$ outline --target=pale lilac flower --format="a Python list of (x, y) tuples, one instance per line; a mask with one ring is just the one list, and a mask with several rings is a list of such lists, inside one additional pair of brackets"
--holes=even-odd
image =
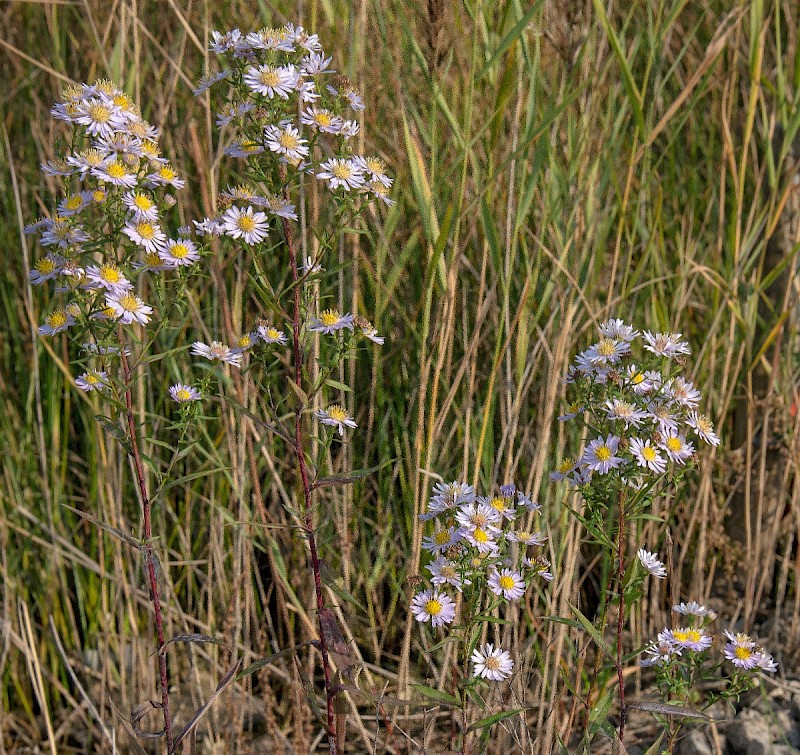
[(686, 460), (691, 457), (695, 450), (692, 444), (686, 440), (685, 436), (681, 435), (669, 435), (665, 437), (660, 445), (665, 451), (668, 457), (673, 461), (679, 464), (685, 464)]
[(499, 647), (495, 649), (493, 643), (486, 643), (480, 649), (476, 647), (471, 656), (471, 660), (474, 664), (473, 671), (474, 676), (495, 681), (503, 681), (510, 677), (514, 664), (508, 652)]
[(455, 602), (444, 593), (434, 590), (426, 590), (415, 595), (411, 603), (411, 609), (417, 621), (422, 623), (430, 621), (433, 628), (453, 622), (455, 615)]
[(682, 650), (691, 650), (697, 652), (707, 649), (712, 645), (712, 637), (706, 634), (702, 628), (689, 627), (672, 630), (667, 630), (666, 633), (674, 646)]
[(266, 343), (273, 344), (286, 345), (287, 342), (287, 338), (284, 332), (278, 330), (273, 326), (259, 325), (257, 331), (258, 337)]
[(672, 610), (682, 615), (693, 616), (701, 618), (707, 616), (711, 617), (716, 616), (715, 612), (694, 601), (690, 601), (689, 603), (683, 603), (677, 604), (672, 607)]
[(284, 156), (292, 164), (296, 164), (309, 154), (309, 150), (306, 139), (302, 138), (298, 129), (289, 123), (282, 127), (271, 125), (265, 127), (264, 132), (267, 146), (271, 151)]
[(589, 443), (581, 459), (581, 464), (586, 466), (590, 470), (595, 471), (601, 474), (606, 474), (612, 469), (619, 467), (623, 461), (622, 457), (616, 456), (619, 445), (619, 437), (609, 434), (605, 439), (599, 437)]
[(652, 553), (643, 548), (637, 551), (637, 557), (644, 568), (648, 571), (650, 575), (659, 579), (663, 579), (667, 576), (667, 572), (665, 566), (657, 557), (655, 553)]
[(707, 443), (713, 446), (718, 446), (720, 442), (719, 436), (715, 433), (713, 424), (709, 418), (692, 410), (687, 417), (686, 424), (695, 431), (695, 434)]
[(681, 341), (681, 333), (660, 333), (654, 334), (649, 331), (644, 331), (642, 335), (647, 342), (644, 348), (649, 351), (657, 355), (670, 358), (685, 354), (687, 355), (691, 353), (687, 342)]
[(108, 387), (107, 379), (107, 375), (105, 371), (98, 371), (92, 370), (84, 373), (76, 378), (75, 382), (78, 388), (86, 392), (97, 390), (101, 390)]
[(241, 238), (246, 244), (251, 245), (258, 243), (267, 237), (269, 227), (266, 214), (262, 212), (254, 212), (250, 205), (243, 210), (236, 206), (232, 206), (221, 217), (222, 224), (226, 234), (236, 239)]
[(360, 188), (364, 185), (363, 173), (353, 160), (344, 158), (333, 158), (319, 165), (323, 170), (316, 174), (317, 179), (327, 180), (330, 188), (334, 190), (341, 187), (348, 191), (351, 189)]
[(340, 435), (343, 436), (345, 427), (353, 429), (357, 427), (357, 425), (353, 418), (348, 414), (345, 408), (339, 405), (332, 405), (326, 410), (317, 410), (314, 416), (323, 424), (336, 427)]
[(629, 450), (639, 466), (660, 474), (666, 471), (666, 461), (663, 457), (658, 449), (653, 447), (649, 439), (642, 440), (636, 437), (630, 437)]
[(242, 354), (236, 352), (226, 345), (217, 341), (212, 341), (210, 346), (198, 341), (192, 345), (190, 352), (193, 355), (200, 356), (212, 361), (220, 361), (237, 367), (241, 367), (242, 359)]
[(106, 306), (113, 314), (118, 321), (123, 324), (131, 324), (135, 322), (139, 324), (144, 325), (148, 322), (153, 311), (152, 307), (146, 304), (137, 296), (129, 291), (125, 291), (120, 294), (109, 294), (106, 299)]
[(461, 533), (459, 529), (451, 527), (444, 529), (437, 529), (434, 534), (423, 538), (422, 548), (429, 551), (434, 554), (440, 554), (461, 540)]
[(178, 403), (187, 403), (199, 400), (202, 398), (202, 394), (197, 389), (190, 386), (178, 383), (170, 387), (168, 391), (172, 399)]
[(182, 266), (187, 266), (192, 264), (200, 259), (199, 251), (196, 245), (191, 240), (181, 238), (177, 239), (169, 239), (163, 247), (158, 252), (160, 258), (169, 266), (174, 268)]
[(308, 330), (312, 332), (319, 332), (325, 334), (332, 334), (339, 330), (347, 328), (353, 330), (354, 315), (350, 314), (341, 315), (338, 311), (330, 309), (321, 312), (319, 318), (313, 318), (308, 326)]
[(470, 580), (462, 577), (454, 563), (443, 556), (438, 556), (435, 561), (431, 563), (426, 567), (431, 573), (431, 581), (433, 585), (438, 586), (445, 584), (449, 584), (454, 587), (460, 592), (462, 591), (462, 586), (471, 584)]
[(299, 73), (293, 65), (281, 66), (260, 65), (248, 68), (243, 78), (243, 82), (254, 92), (271, 99), (277, 97), (288, 99), (289, 94), (295, 89), (299, 79)]

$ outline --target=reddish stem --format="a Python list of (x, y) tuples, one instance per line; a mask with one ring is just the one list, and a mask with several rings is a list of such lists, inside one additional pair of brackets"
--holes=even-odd
[(622, 659), (622, 638), (625, 612), (624, 589), (623, 581), (624, 575), (624, 493), (620, 491), (618, 541), (618, 576), (619, 608), (617, 625), (616, 648), (616, 667), (618, 679), (618, 691), (620, 706), (620, 719), (618, 736), (620, 743), (624, 743), (624, 732), (626, 720), (625, 693)]
[[(321, 571), (317, 548), (313, 517), (312, 500), (312, 488), (309, 480), (304, 453), (302, 419), (302, 406), (298, 405), (295, 411), (295, 445), (304, 497), (305, 528), (308, 539), (318, 615), (320, 617), (325, 606), (321, 578)], [(299, 275), (296, 252), (294, 247), (292, 231), (287, 218), (282, 218), (284, 234), (289, 253), (293, 284), (293, 318), (292, 322), (293, 340), (294, 382), (302, 393), (302, 357), (300, 340), (301, 314)], [(326, 700), (328, 744), (331, 755), (337, 755), (334, 697), (327, 640), (321, 621), (319, 627), (320, 641), (319, 645), (322, 659)], [(285, 183), (286, 177), (285, 170), (281, 170), (281, 180)], [(284, 197), (288, 200), (288, 192), (284, 190)]]
[(143, 515), (143, 543), (141, 548), (145, 555), (150, 586), (150, 593), (154, 611), (157, 634), (162, 710), (164, 718), (164, 729), (168, 753), (173, 753), (173, 737), (169, 701), (169, 687), (166, 655), (163, 651), (165, 644), (160, 598), (154, 558), (150, 541), (152, 539), (151, 506), (145, 482), (144, 474), (137, 436), (131, 393), (131, 374), (120, 332), (120, 350), (125, 386), (125, 394), (126, 416), (138, 486), (142, 503)]

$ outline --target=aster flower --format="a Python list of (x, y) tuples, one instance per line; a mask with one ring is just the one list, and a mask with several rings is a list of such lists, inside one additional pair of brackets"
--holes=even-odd
[(430, 621), (433, 628), (453, 622), (455, 615), (455, 602), (444, 593), (434, 590), (425, 590), (415, 595), (411, 603), (411, 609), (417, 621), (422, 623)]
[(34, 285), (41, 285), (46, 281), (54, 278), (61, 272), (66, 260), (59, 255), (50, 253), (36, 262), (29, 275), (30, 282)]
[(683, 603), (677, 604), (672, 607), (672, 610), (679, 614), (701, 618), (707, 616), (712, 617), (717, 616), (715, 612), (694, 601), (690, 601), (689, 603)]
[(647, 343), (643, 348), (657, 355), (672, 358), (683, 354), (687, 355), (691, 353), (688, 343), (681, 341), (681, 333), (660, 333), (654, 334), (649, 331), (644, 331), (642, 335)]
[(225, 69), (216, 73), (210, 74), (203, 77), (199, 80), (196, 88), (192, 90), (194, 95), (198, 96), (207, 91), (210, 87), (229, 76), (232, 71)]
[(381, 345), (385, 344), (385, 337), (379, 336), (377, 330), (369, 322), (366, 326), (361, 328), (361, 335), (365, 338), (371, 341), (376, 344)]
[(625, 372), (626, 381), (634, 392), (638, 395), (645, 395), (653, 389), (653, 381), (647, 377), (646, 373), (639, 370), (636, 366), (631, 364), (627, 368)]
[(594, 365), (603, 367), (611, 365), (617, 362), (626, 354), (630, 352), (630, 345), (627, 341), (610, 338), (604, 338), (599, 342), (590, 347), (585, 353), (590, 362)]
[(125, 126), (126, 118), (119, 108), (105, 99), (92, 98), (78, 103), (78, 110), (74, 122), (85, 126), (87, 134), (94, 136), (110, 136), (117, 130)]
[(659, 474), (666, 471), (666, 461), (661, 454), (659, 450), (653, 447), (649, 439), (642, 440), (636, 437), (631, 437), (629, 443), (629, 449), (639, 467), (643, 467)]
[(467, 530), (472, 530), (478, 528), (486, 528), (492, 525), (496, 525), (501, 521), (501, 517), (499, 513), (484, 502), (477, 502), (460, 506), (455, 518), (457, 523)]
[(65, 248), (71, 246), (76, 245), (89, 240), (88, 234), (79, 226), (70, 225), (66, 220), (60, 219), (46, 221), (45, 229), (39, 242), (44, 246), (56, 245), (61, 248)]
[(92, 370), (84, 373), (76, 378), (75, 382), (78, 388), (86, 392), (97, 390), (101, 390), (108, 387), (107, 379), (107, 375), (105, 371), (96, 371)]
[(638, 428), (649, 416), (648, 412), (638, 409), (632, 403), (618, 399), (606, 400), (607, 418), (612, 420), (621, 421), (625, 424), (625, 428), (635, 427)]
[(144, 325), (148, 322), (153, 311), (151, 307), (145, 304), (140, 298), (129, 291), (125, 291), (121, 293), (112, 293), (107, 296), (106, 303), (106, 307), (112, 312), (114, 317), (122, 324), (131, 324), (134, 322)]
[(576, 468), (576, 462), (571, 458), (567, 457), (560, 463), (556, 470), (555, 470), (549, 474), (549, 479), (553, 481), (561, 481), (569, 477)]
[(127, 166), (119, 160), (115, 160), (98, 167), (91, 169), (90, 174), (103, 182), (127, 188), (132, 188), (136, 186), (137, 182), (137, 177), (135, 173), (128, 170)]
[(150, 184), (157, 185), (169, 185), (181, 190), (185, 185), (185, 181), (179, 178), (177, 173), (169, 164), (164, 164), (159, 169), (152, 173), (147, 175), (146, 179)]
[(78, 192), (65, 198), (58, 206), (58, 214), (63, 217), (67, 217), (78, 214), (90, 204), (92, 200), (92, 194), (88, 191)]
[(340, 435), (343, 436), (345, 427), (356, 428), (357, 425), (353, 418), (349, 415), (345, 408), (339, 405), (332, 405), (326, 410), (316, 410), (315, 417), (323, 424), (336, 427)]
[(497, 512), (501, 518), (513, 521), (516, 517), (515, 504), (512, 498), (500, 495), (489, 498), (489, 497), (478, 499), (487, 505)]
[(320, 263), (314, 261), (312, 257), (308, 256), (303, 264), (300, 265), (298, 269), (304, 275), (310, 275), (323, 272), (325, 270)]
[(247, 333), (242, 336), (236, 341), (236, 345), (232, 348), (232, 352), (239, 353), (243, 353), (253, 347), (260, 339), (258, 332), (250, 332), (252, 333)]
[(169, 388), (169, 395), (176, 403), (187, 403), (199, 400), (203, 397), (197, 389), (190, 386), (178, 383)]
[(622, 320), (613, 318), (606, 321), (599, 326), (599, 332), (607, 338), (616, 340), (633, 341), (640, 333)]
[(517, 542), (526, 546), (540, 546), (547, 540), (546, 536), (539, 532), (531, 532), (526, 530), (518, 529), (516, 530), (510, 530), (506, 535), (507, 539), (512, 542)]
[(254, 212), (253, 208), (249, 206), (243, 210), (235, 206), (230, 208), (223, 214), (221, 219), (225, 233), (233, 238), (242, 238), (244, 242), (250, 245), (260, 242), (267, 237), (269, 225), (265, 213), (261, 212)]
[(115, 263), (105, 263), (98, 266), (96, 265), (88, 266), (85, 271), (85, 275), (89, 286), (96, 288), (101, 288), (117, 294), (121, 294), (131, 289), (132, 285)]
[(122, 228), (122, 232), (130, 238), (135, 243), (141, 246), (148, 252), (157, 252), (166, 240), (166, 235), (157, 223), (146, 220), (134, 220), (129, 222)]
[(605, 439), (599, 437), (589, 443), (581, 459), (581, 464), (586, 466), (589, 470), (597, 472), (601, 474), (606, 474), (612, 469), (619, 467), (623, 460), (622, 458), (615, 455), (619, 446), (619, 437), (609, 434)]
[(298, 129), (290, 124), (280, 127), (272, 125), (265, 127), (264, 134), (267, 146), (271, 151), (284, 156), (292, 164), (296, 164), (309, 154), (309, 150), (306, 139), (302, 138)]
[(701, 397), (700, 393), (691, 382), (679, 377), (675, 377), (668, 382), (664, 387), (664, 393), (676, 404), (693, 409), (697, 407), (700, 401)]
[(542, 507), (538, 502), (532, 500), (530, 496), (521, 491), (517, 491), (517, 506), (523, 508), (530, 513), (534, 513), (540, 511)]
[(777, 671), (778, 666), (771, 655), (762, 650), (756, 650), (753, 657), (756, 665), (760, 670), (772, 673)]
[(482, 554), (497, 553), (499, 547), (495, 538), (501, 534), (501, 530), (491, 524), (484, 527), (465, 527), (460, 530), (462, 537)]
[(311, 126), (313, 130), (329, 133), (336, 134), (340, 131), (343, 122), (341, 118), (325, 108), (319, 108), (313, 106), (301, 112), (300, 122), (305, 125)]
[(217, 361), (226, 363), (241, 368), (242, 354), (233, 350), (228, 346), (218, 341), (212, 341), (210, 346), (196, 340), (192, 346), (190, 352), (193, 355), (200, 356), (212, 361)]
[(274, 326), (268, 325), (259, 325), (257, 331), (258, 337), (266, 343), (271, 344), (276, 343), (280, 345), (285, 345), (287, 342), (287, 338), (284, 332), (277, 330)]
[(191, 240), (180, 238), (178, 239), (169, 239), (163, 247), (158, 252), (159, 257), (170, 267), (189, 266), (200, 259), (199, 251), (197, 247)]
[(245, 142), (235, 142), (225, 149), (225, 154), (228, 156), (240, 158), (247, 158), (264, 152), (264, 146), (256, 142), (250, 141)]
[(330, 188), (334, 190), (341, 187), (347, 190), (361, 188), (364, 184), (363, 172), (353, 160), (344, 158), (334, 158), (324, 162), (320, 166), (323, 170), (315, 175), (319, 180), (327, 180)]
[(655, 553), (652, 553), (643, 548), (637, 551), (637, 556), (640, 562), (650, 575), (659, 579), (665, 578), (667, 574), (664, 564), (658, 559)]
[(660, 444), (670, 459), (679, 464), (684, 464), (689, 457), (693, 454), (695, 449), (692, 444), (686, 440), (685, 436), (681, 435), (667, 435)]
[(321, 52), (312, 52), (301, 64), (301, 69), (304, 75), (309, 76), (334, 73), (334, 71), (328, 68), (333, 58), (329, 57), (325, 58)]
[(124, 194), (122, 200), (127, 209), (132, 213), (134, 220), (139, 221), (143, 220), (152, 222), (157, 220), (158, 216), (158, 208), (155, 202), (146, 194), (141, 191), (132, 191)]
[(525, 589), (525, 582), (520, 573), (504, 567), (503, 571), (493, 570), (490, 574), (488, 580), (489, 589), (496, 595), (504, 597), (507, 600), (515, 600), (524, 595)]
[(331, 334), (339, 330), (346, 328), (353, 329), (354, 315), (350, 314), (341, 315), (337, 310), (329, 309), (322, 312), (318, 318), (312, 318), (307, 330), (314, 332), (319, 332), (325, 334)]
[(65, 330), (75, 324), (75, 319), (71, 312), (64, 309), (59, 309), (54, 311), (45, 317), (44, 324), (38, 328), (39, 335), (45, 335), (49, 336)]
[(293, 65), (281, 66), (260, 65), (248, 67), (243, 77), (243, 81), (253, 92), (272, 99), (276, 97), (287, 99), (298, 83), (299, 73)]
[(534, 559), (524, 556), (522, 560), (522, 565), (526, 568), (531, 569), (534, 573), (534, 575), (542, 578), (549, 582), (553, 581), (554, 576), (550, 570), (550, 561), (542, 555), (539, 555)]
[(513, 671), (514, 663), (507, 651), (497, 648), (491, 643), (486, 643), (480, 648), (476, 648), (471, 655), (471, 660), (474, 664), (473, 671), (474, 676), (495, 681), (503, 681), (510, 677)]
[(686, 424), (695, 431), (695, 434), (707, 443), (713, 446), (718, 446), (720, 442), (719, 436), (715, 433), (713, 423), (705, 415), (699, 414), (692, 410), (687, 417)]
[(423, 537), (422, 548), (429, 551), (434, 554), (440, 554), (461, 540), (461, 531), (451, 526), (450, 528), (438, 529), (432, 535)]
[(290, 219), (297, 221), (298, 217), (296, 211), (295, 206), (286, 199), (272, 195), (267, 196), (254, 199), (253, 203), (257, 204), (267, 210), (274, 215), (278, 217)]
[(454, 587), (460, 592), (462, 591), (462, 586), (471, 584), (470, 580), (462, 577), (454, 563), (443, 556), (438, 556), (434, 562), (428, 564), (426, 568), (430, 571), (432, 584), (438, 586), (448, 584)]
[(665, 665), (682, 654), (680, 648), (676, 646), (672, 643), (671, 639), (666, 636), (666, 629), (665, 631), (658, 634), (659, 641), (651, 643), (645, 650), (647, 657), (640, 660), (640, 666), (644, 667)]

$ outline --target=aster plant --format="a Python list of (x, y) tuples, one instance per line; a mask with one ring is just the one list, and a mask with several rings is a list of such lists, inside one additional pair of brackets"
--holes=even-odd
[[(461, 752), (467, 752), (468, 731), (482, 729), (487, 737), (491, 725), (504, 718), (521, 713), (522, 709), (505, 710), (471, 723), (469, 719), (470, 703), (486, 708), (484, 694), (491, 685), (504, 682), (512, 676), (516, 663), (510, 652), (496, 641), (486, 641), (507, 621), (503, 616), (509, 606), (520, 603), (535, 583), (545, 584), (553, 579), (549, 562), (541, 550), (547, 538), (535, 525), (541, 506), (512, 484), (501, 485), (495, 494), (480, 497), (471, 485), (463, 482), (435, 483), (423, 520), (431, 522), (433, 532), (423, 538), (423, 549), (430, 559), (424, 566), (430, 586), (416, 592), (410, 602), (411, 611), (421, 625), (430, 627), (440, 640), (435, 646), (457, 642), (460, 666), (452, 681), (457, 693), (448, 701), (462, 712)], [(442, 700), (442, 692), (416, 684), (421, 692)]]
[[(248, 370), (262, 390), (262, 407), (295, 460), (301, 498), (291, 512), (308, 542), (310, 571), (320, 623), (319, 644), (325, 691), (327, 736), (330, 752), (338, 751), (334, 702), (336, 693), (326, 628), (333, 616), (326, 608), (320, 561), (314, 491), (321, 486), (346, 481), (341, 474), (331, 477), (330, 452), (333, 443), (343, 443), (358, 426), (346, 405), (340, 367), (360, 347), (384, 343), (376, 328), (362, 316), (330, 307), (322, 290), (328, 278), (324, 266), (346, 230), (353, 228), (371, 201), (389, 205), (392, 182), (379, 158), (354, 152), (353, 138), (359, 131), (358, 117), (365, 104), (351, 82), (336, 73), (317, 36), (291, 24), (245, 34), (236, 29), (223, 34), (215, 31), (210, 49), (220, 57), (220, 70), (204, 78), (195, 89), (196, 96), (213, 96), (226, 155), (235, 161), (242, 181), (221, 192), (218, 213), (195, 224), (200, 235), (240, 249), (262, 296), (260, 318), (253, 318), (246, 333), (233, 343), (195, 343), (191, 352), (213, 362)], [(320, 219), (312, 226), (306, 222), (306, 197), (313, 191), (320, 199)]]
[[(553, 481), (565, 480), (582, 495), (584, 509), (573, 514), (584, 524), (589, 538), (605, 553), (602, 584), (603, 592), (594, 635), (602, 638), (606, 627), (607, 595), (618, 605), (614, 664), (617, 672), (620, 712), (618, 736), (623, 741), (626, 713), (623, 668), (623, 628), (630, 608), (642, 595), (643, 583), (648, 574), (660, 579), (667, 575), (662, 563), (645, 546), (639, 549), (636, 560), (628, 555), (629, 526), (639, 527), (644, 520), (658, 518), (653, 509), (656, 498), (682, 479), (687, 465), (695, 459), (698, 443), (717, 446), (720, 441), (710, 420), (701, 411), (701, 393), (682, 373), (691, 350), (679, 333), (640, 332), (619, 319), (611, 319), (599, 325), (599, 340), (577, 356), (566, 377), (573, 393), (573, 402), (558, 420), (579, 423), (587, 443), (573, 458), (565, 459), (550, 476)], [(595, 672), (599, 672), (603, 659), (603, 645), (598, 643)], [(580, 614), (580, 621), (586, 626), (588, 619)]]

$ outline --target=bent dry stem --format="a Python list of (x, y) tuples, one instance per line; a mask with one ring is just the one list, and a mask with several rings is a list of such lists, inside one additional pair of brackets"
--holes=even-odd
[[(322, 587), (320, 563), (317, 548), (312, 505), (312, 492), (305, 460), (304, 439), (302, 417), (303, 407), (299, 402), (295, 412), (295, 447), (303, 491), (306, 538), (308, 538), (316, 601), (326, 700), (326, 713), (329, 750), (333, 755), (337, 754), (336, 737), (336, 721), (334, 713), (334, 697), (327, 641), (320, 617), (325, 605)], [(299, 395), (302, 395), (302, 382), (303, 356), (300, 342), (301, 312), (298, 264), (289, 220), (283, 217), (282, 222), (286, 242), (289, 253), (293, 285), (293, 316), (292, 321), (293, 343), (294, 379)], [(285, 170), (281, 170), (281, 178), (285, 182)], [(284, 192), (284, 198), (288, 201), (288, 194)]]
[(151, 600), (153, 605), (157, 635), (162, 709), (164, 720), (164, 731), (168, 753), (173, 753), (173, 741), (172, 726), (169, 702), (169, 687), (166, 655), (164, 649), (165, 644), (160, 596), (152, 547), (150, 542), (152, 538), (151, 507), (145, 481), (141, 456), (138, 443), (131, 393), (131, 371), (128, 363), (121, 331), (118, 334), (120, 345), (121, 364), (123, 369), (125, 392), (126, 419), (131, 443), (131, 452), (136, 473), (136, 480), (142, 504), (143, 522), (143, 538), (142, 550), (146, 560)]

